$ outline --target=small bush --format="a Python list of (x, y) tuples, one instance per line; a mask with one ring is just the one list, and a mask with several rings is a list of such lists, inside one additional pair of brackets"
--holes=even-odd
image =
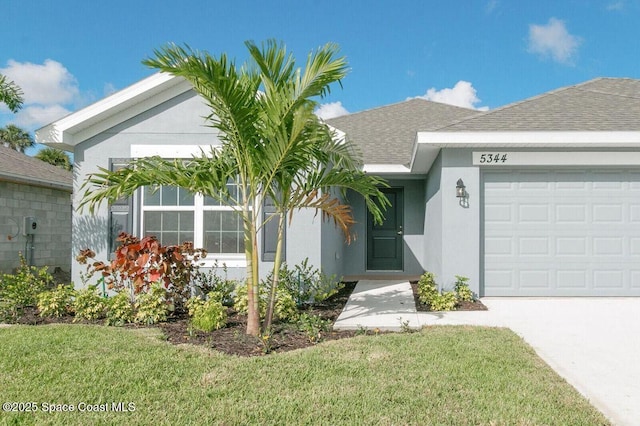
[(40, 293), (38, 296), (37, 306), (41, 317), (59, 317), (73, 313), (73, 299), (76, 293), (72, 285), (58, 285), (56, 289)]
[(121, 326), (134, 321), (134, 308), (129, 296), (128, 291), (124, 290), (114, 296), (107, 299), (106, 325)]
[(299, 314), (297, 303), (291, 294), (281, 288), (276, 295), (276, 300), (274, 308), (274, 313), (275, 317), (282, 321), (289, 322), (294, 322), (298, 320)]
[(425, 272), (418, 282), (418, 287), (417, 291), (420, 302), (429, 305), (429, 308), (434, 311), (447, 311), (454, 310), (458, 301), (456, 292), (439, 292), (435, 280), (435, 275), (430, 272)]
[(205, 272), (198, 271), (194, 274), (194, 278), (192, 282), (193, 286), (196, 291), (196, 294), (207, 295), (212, 292), (216, 292), (220, 294), (222, 304), (226, 306), (232, 306), (234, 302), (233, 294), (238, 286), (238, 282), (233, 280), (228, 280), (226, 277), (227, 272), (226, 265), (223, 265), (223, 276), (218, 275), (217, 271), (218, 267), (217, 262), (213, 268)]
[(322, 340), (322, 333), (330, 331), (331, 321), (323, 319), (321, 316), (311, 314), (304, 312), (306, 313), (301, 314), (297, 322), (298, 329), (305, 333), (310, 342), (315, 344)]
[(430, 272), (425, 272), (420, 278), (418, 282), (417, 289), (418, 297), (421, 303), (431, 305), (432, 300), (439, 294), (435, 280), (435, 275)]
[(53, 277), (49, 274), (47, 266), (40, 268), (27, 265), (26, 260), (20, 254), (20, 265), (15, 274), (0, 274), (0, 321), (15, 322), (22, 314), (24, 307), (37, 305), (37, 296), (53, 284)]
[(448, 311), (455, 310), (456, 305), (458, 301), (455, 292), (442, 292), (431, 299), (430, 304), (431, 310), (436, 311)]
[(75, 312), (75, 316), (74, 321), (83, 319), (90, 320), (94, 320), (102, 318), (106, 315), (107, 306), (108, 304), (105, 298), (98, 294), (96, 285), (91, 285), (86, 288), (78, 291), (73, 304), (73, 308)]
[(467, 277), (456, 275), (455, 292), (457, 296), (458, 300), (462, 301), (473, 302), (475, 299), (473, 293), (469, 287), (468, 282), (470, 278)]
[(191, 297), (187, 303), (188, 310), (191, 318), (190, 324), (194, 328), (206, 332), (210, 332), (214, 330), (220, 329), (226, 326), (227, 314), (226, 307), (222, 304), (220, 295), (213, 293), (206, 301), (198, 297)]
[(170, 307), (167, 298), (167, 292), (161, 283), (156, 282), (151, 285), (146, 293), (140, 293), (136, 296), (135, 309), (136, 307), (135, 322), (149, 325), (166, 321), (170, 311)]
[[(338, 280), (335, 275), (328, 276), (318, 269), (314, 268), (308, 264), (308, 259), (306, 259), (299, 264), (295, 265), (293, 269), (289, 269), (285, 262), (282, 265), (279, 274), (280, 283), (294, 299), (298, 305), (305, 304), (321, 303), (338, 292), (345, 285)], [(272, 275), (266, 278), (269, 283), (272, 278)]]

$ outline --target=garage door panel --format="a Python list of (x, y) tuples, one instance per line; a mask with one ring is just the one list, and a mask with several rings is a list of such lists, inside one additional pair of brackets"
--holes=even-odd
[(640, 172), (602, 170), (581, 172), (569, 170), (519, 171), (504, 169), (498, 172), (484, 171), (484, 295), (495, 296), (590, 296), (640, 296)]
[[(555, 206), (555, 211), (556, 223), (563, 224), (585, 224), (588, 216), (587, 210), (587, 206), (583, 204), (567, 204), (560, 202)], [(640, 214), (640, 210), (638, 213)]]

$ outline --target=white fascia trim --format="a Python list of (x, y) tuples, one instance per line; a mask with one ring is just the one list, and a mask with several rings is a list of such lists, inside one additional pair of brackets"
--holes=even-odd
[(398, 164), (364, 164), (363, 170), (365, 173), (378, 175), (385, 174), (410, 174), (411, 170), (407, 166)]
[(157, 73), (95, 103), (37, 130), (35, 134), (37, 142), (45, 144), (58, 144), (70, 148), (99, 133), (117, 124), (190, 89), (192, 85), (182, 78), (164, 73)]
[(491, 146), (496, 147), (547, 147), (551, 148), (570, 147), (640, 147), (640, 132), (636, 131), (536, 131), (527, 132), (417, 132), (417, 144), (427, 144), (443, 148), (454, 148)]

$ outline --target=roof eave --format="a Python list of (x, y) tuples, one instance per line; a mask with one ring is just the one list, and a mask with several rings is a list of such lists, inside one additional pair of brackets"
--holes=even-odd
[(95, 135), (150, 108), (191, 89), (190, 83), (182, 78), (164, 73), (157, 73), (78, 111), (36, 130), (35, 135), (36, 142), (70, 151), (73, 151), (73, 147)]

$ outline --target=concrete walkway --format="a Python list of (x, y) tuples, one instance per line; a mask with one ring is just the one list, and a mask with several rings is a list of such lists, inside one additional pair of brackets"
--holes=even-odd
[(432, 325), (470, 325), (507, 327), (517, 333), (532, 347), (542, 359), (586, 397), (616, 425), (640, 425), (640, 298), (482, 298), (489, 311), (445, 312), (434, 313), (416, 312), (410, 284), (401, 280), (378, 281), (360, 280), (357, 285), (342, 313), (334, 325), (335, 329), (360, 329), (401, 330), (406, 326), (417, 328)]

